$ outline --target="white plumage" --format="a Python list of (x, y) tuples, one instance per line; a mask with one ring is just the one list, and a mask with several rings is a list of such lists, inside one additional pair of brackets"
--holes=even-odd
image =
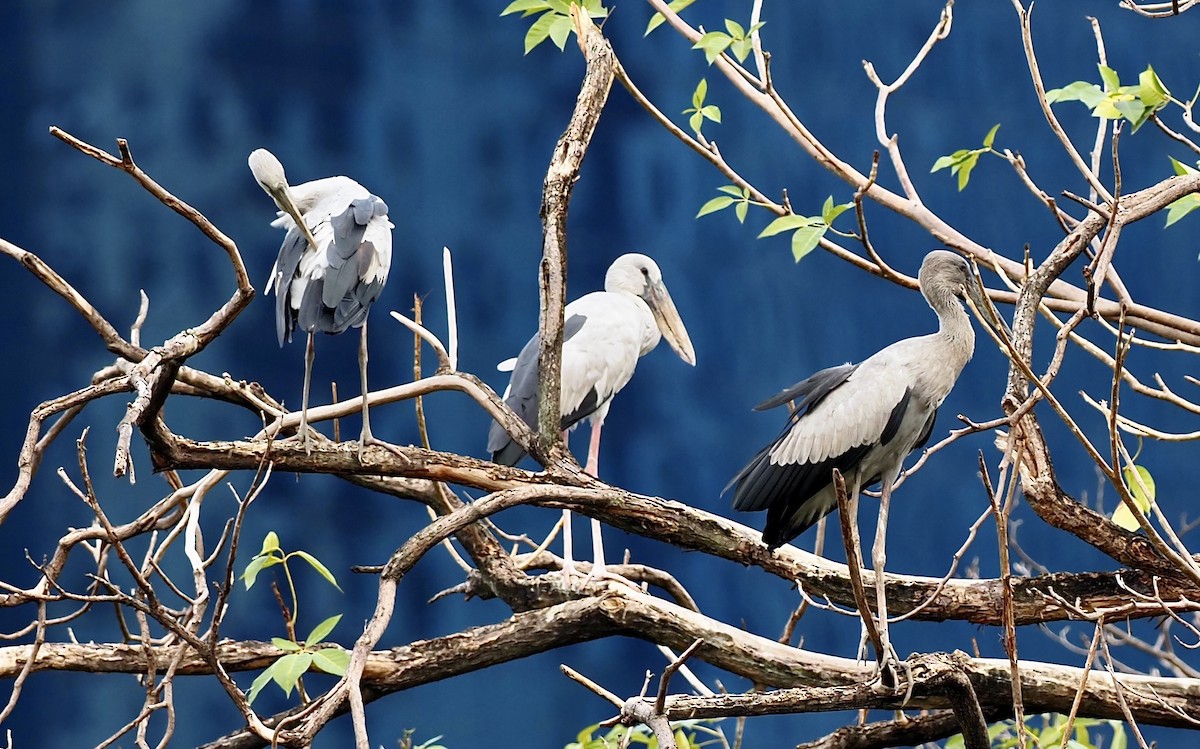
[[(605, 278), (605, 291), (589, 293), (565, 307), (561, 369), (560, 430), (568, 430), (587, 417), (593, 426), (585, 470), (595, 476), (598, 472), (598, 452), (601, 429), (613, 397), (632, 379), (639, 358), (654, 349), (662, 338), (689, 364), (695, 364), (695, 355), (688, 334), (663, 283), (660, 270), (651, 258), (637, 253), (620, 256), (610, 267)], [(523, 348), (515, 362), (504, 401), (533, 429), (537, 429), (540, 336), (535, 335)], [(498, 423), (491, 424), (487, 448), (496, 462), (513, 466), (526, 454)], [(592, 521), (596, 573), (602, 572), (603, 559), (598, 523)], [(569, 513), (564, 513), (564, 531), (568, 544), (570, 538)], [(565, 572), (569, 576), (572, 570), (569, 545), (566, 552)]]

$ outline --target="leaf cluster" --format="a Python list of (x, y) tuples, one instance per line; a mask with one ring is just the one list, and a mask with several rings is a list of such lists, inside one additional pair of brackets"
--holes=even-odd
[(744, 62), (753, 49), (752, 34), (763, 27), (765, 22), (759, 22), (752, 25), (747, 29), (740, 24), (730, 19), (725, 19), (725, 26), (728, 32), (715, 31), (704, 33), (692, 47), (704, 51), (707, 62), (711, 65), (719, 56), (727, 50), (736, 57), (739, 62)]
[(524, 51), (526, 55), (548, 38), (562, 51), (565, 50), (566, 41), (575, 29), (570, 14), (570, 6), (574, 4), (580, 6), (592, 19), (605, 18), (609, 11), (602, 5), (601, 0), (514, 0), (499, 14), (503, 16), (521, 12), (521, 17), (538, 16), (527, 32), (524, 39)]
[[(1071, 735), (1064, 745), (1069, 749), (1097, 749), (1103, 744), (1091, 736), (1090, 729), (1107, 726), (1112, 728), (1112, 739), (1107, 745), (1108, 749), (1127, 749), (1127, 740), (1123, 722), (1117, 721), (1076, 717), (1071, 723)], [(1059, 714), (1041, 715), (1041, 726), (1032, 725), (1027, 721), (1025, 728), (1027, 738), (1032, 740), (1033, 747), (1055, 747), (1064, 746), (1063, 739), (1067, 731), (1069, 722), (1067, 716)], [(1012, 749), (1022, 744), (1014, 719), (991, 724), (988, 728), (991, 749)], [(944, 749), (962, 749), (965, 745), (962, 735), (957, 735), (947, 740)]]
[(820, 215), (809, 217), (793, 214), (786, 215), (775, 219), (758, 234), (759, 239), (789, 231), (793, 231), (791, 243), (792, 252), (795, 262), (798, 262), (818, 246), (819, 242), (831, 228), (833, 221), (844, 212), (854, 205), (850, 203), (834, 204), (832, 196), (828, 196), (823, 206)]
[(303, 675), (312, 667), (331, 675), (340, 677), (344, 675), (350, 659), (349, 653), (339, 645), (328, 645), (323, 642), (343, 616), (339, 614), (324, 620), (313, 629), (303, 643), (277, 637), (270, 639), (273, 644), (285, 653), (254, 680), (247, 694), (247, 701), (251, 704), (265, 686), (273, 681), (289, 696)]
[(699, 138), (701, 134), (701, 130), (704, 120), (707, 119), (719, 124), (721, 120), (721, 110), (715, 105), (705, 105), (705, 100), (708, 88), (707, 79), (701, 78), (692, 96), (692, 107), (683, 110), (683, 114), (689, 115), (689, 125)]
[[(349, 663), (349, 653), (338, 645), (328, 645), (323, 642), (343, 616), (339, 614), (327, 618), (314, 627), (304, 641), (275, 637), (271, 639), (272, 644), (285, 653), (255, 679), (247, 693), (247, 702), (252, 703), (264, 687), (274, 680), (288, 697), (310, 667), (338, 677), (343, 676)], [(293, 632), (299, 608), (297, 594), (288, 562), (295, 557), (306, 562), (334, 587), (341, 590), (329, 569), (310, 553), (300, 550), (284, 553), (276, 532), (270, 531), (265, 536), (259, 553), (254, 556), (241, 575), (247, 589), (252, 588), (261, 570), (278, 565), (283, 567), (292, 597), (292, 613), (287, 625), (289, 634)]]
[(938, 158), (931, 169), (932, 174), (942, 169), (949, 168), (952, 176), (958, 176), (958, 190), (962, 191), (969, 182), (970, 174), (977, 164), (980, 156), (985, 153), (994, 152), (993, 143), (1000, 124), (998, 123), (987, 132), (980, 148), (972, 149), (961, 149), (950, 154)]
[[(566, 745), (563, 749), (614, 749), (633, 745), (642, 746), (648, 749), (658, 749), (659, 741), (650, 728), (644, 725), (629, 727), (617, 725), (598, 735), (602, 727), (598, 724), (594, 724), (579, 731), (575, 741)], [(717, 739), (701, 740), (697, 735), (697, 730), (706, 723), (715, 722), (710, 720), (684, 720), (673, 723), (675, 744), (680, 749), (697, 749)]]
[[(1193, 193), (1185, 196), (1169, 204), (1167, 211), (1166, 227), (1168, 227), (1194, 210), (1200, 207), (1200, 195)], [(1172, 166), (1176, 175), (1196, 174), (1198, 170), (1171, 158)]]
[(1171, 95), (1150, 65), (1140, 73), (1137, 84), (1122, 86), (1115, 70), (1104, 65), (1098, 65), (1103, 86), (1083, 81), (1076, 81), (1064, 87), (1047, 91), (1046, 100), (1051, 104), (1064, 101), (1080, 101), (1091, 110), (1093, 116), (1112, 120), (1125, 119), (1132, 123), (1134, 133), (1144, 124), (1151, 115), (1166, 106), (1171, 100)]

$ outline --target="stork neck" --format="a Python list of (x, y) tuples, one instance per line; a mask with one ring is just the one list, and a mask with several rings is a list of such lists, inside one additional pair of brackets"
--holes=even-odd
[(975, 336), (970, 319), (961, 302), (954, 296), (948, 295), (935, 301), (934, 308), (939, 320), (939, 329), (937, 335), (949, 343), (953, 357), (964, 365), (970, 358), (974, 348)]

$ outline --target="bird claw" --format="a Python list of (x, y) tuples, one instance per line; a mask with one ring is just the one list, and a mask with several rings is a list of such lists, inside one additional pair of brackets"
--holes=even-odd
[(367, 446), (380, 446), (402, 459), (408, 460), (399, 446), (376, 438), (369, 433), (360, 436), (358, 443), (357, 456), (360, 464), (364, 462), (364, 451)]

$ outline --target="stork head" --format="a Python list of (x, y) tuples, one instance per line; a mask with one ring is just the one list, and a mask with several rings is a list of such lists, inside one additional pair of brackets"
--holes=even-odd
[(660, 269), (650, 257), (635, 252), (619, 257), (608, 269), (605, 280), (605, 290), (610, 292), (625, 291), (643, 299), (650, 309), (662, 334), (674, 351), (687, 363), (694, 366), (696, 361), (694, 349), (682, 320), (663, 282)]
[(974, 302), (980, 300), (980, 293), (969, 263), (962, 256), (947, 250), (933, 250), (924, 259), (918, 275), (919, 285), (926, 299), (935, 310), (944, 309), (954, 297), (962, 298), (969, 294)]
[(315, 251), (317, 248), (317, 243), (303, 218), (302, 214), (292, 197), (283, 166), (275, 156), (265, 149), (260, 148), (253, 151), (248, 158), (248, 164), (258, 184), (273, 199), (279, 210), (289, 215)]
[(252, 152), (248, 158), (248, 164), (256, 180), (265, 192), (274, 198), (281, 193), (286, 193), (288, 186), (284, 169), (279, 160), (271, 153), (265, 149), (260, 148)]

